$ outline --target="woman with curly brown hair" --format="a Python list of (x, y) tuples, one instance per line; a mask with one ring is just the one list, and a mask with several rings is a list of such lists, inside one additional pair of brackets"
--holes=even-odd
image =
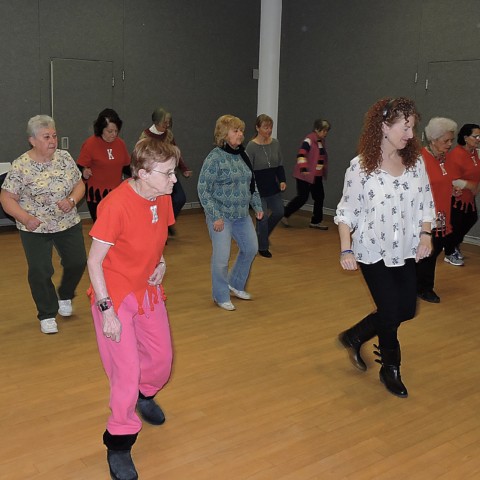
[(419, 119), (414, 102), (405, 98), (386, 98), (376, 102), (366, 114), (358, 149), (358, 156), (352, 160), (346, 172), (342, 199), (338, 205), (334, 221), (338, 225), (341, 245), (340, 264), (344, 270), (356, 270), (358, 263), (377, 308), (360, 322), (339, 335), (339, 340), (347, 350), (354, 366), (361, 370), (368, 369), (360, 354), (362, 344), (377, 335), (379, 340), (376, 355), (380, 356), (380, 380), (391, 393), (400, 397), (407, 397), (408, 393), (400, 374), (400, 362), (401, 356), (397, 333), (400, 323), (414, 317), (416, 310), (416, 275), (415, 262), (431, 254), (431, 225), (434, 218), (434, 206), (428, 178), (420, 153), (420, 144), (414, 133), (414, 128)]

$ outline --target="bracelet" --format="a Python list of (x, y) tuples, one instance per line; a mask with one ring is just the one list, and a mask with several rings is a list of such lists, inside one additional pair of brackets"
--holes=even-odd
[(432, 236), (432, 232), (422, 230), (422, 232), (421, 230), (419, 236), (423, 235), (427, 235), (431, 237)]
[(348, 254), (354, 254), (353, 250), (349, 249), (345, 250), (344, 250), (340, 252), (340, 256), (342, 256)]
[(112, 307), (113, 305), (112, 301), (110, 297), (106, 297), (96, 302), (96, 305), (100, 312), (104, 312)]
[(69, 198), (68, 196), (68, 200), (73, 204), (71, 205), (76, 206), (76, 202), (74, 198), (71, 196)]

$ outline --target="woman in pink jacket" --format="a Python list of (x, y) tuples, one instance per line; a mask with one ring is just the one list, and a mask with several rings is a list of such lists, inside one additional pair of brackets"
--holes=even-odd
[(325, 140), (330, 128), (329, 122), (318, 118), (314, 123), (312, 132), (307, 135), (303, 141), (297, 155), (297, 161), (293, 175), (296, 179), (297, 191), (297, 196), (290, 201), (285, 208), (284, 215), (282, 222), (284, 226), (289, 226), (288, 218), (306, 203), (310, 194), (314, 200), (313, 213), (310, 224), (310, 228), (316, 228), (322, 230), (328, 230), (328, 226), (322, 224), (323, 216), (324, 189), (323, 184), (323, 177), (326, 177), (328, 157), (325, 146)]

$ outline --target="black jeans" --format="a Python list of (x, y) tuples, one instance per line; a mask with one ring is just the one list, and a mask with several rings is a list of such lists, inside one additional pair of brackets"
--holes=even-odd
[(377, 309), (372, 318), (379, 340), (380, 348), (392, 349), (397, 347), (398, 343), (397, 331), (400, 323), (413, 318), (416, 312), (416, 272), (414, 259), (407, 259), (404, 266), (388, 267), (382, 261), (372, 264), (366, 264), (360, 263), (360, 268), (376, 305)]
[(285, 208), (284, 215), (287, 219), (289, 217), (303, 206), (307, 201), (310, 194), (311, 194), (314, 201), (313, 212), (311, 223), (321, 223), (323, 219), (324, 190), (322, 176), (317, 176), (313, 184), (311, 184), (302, 180), (296, 179), (297, 192), (297, 196), (290, 201)]

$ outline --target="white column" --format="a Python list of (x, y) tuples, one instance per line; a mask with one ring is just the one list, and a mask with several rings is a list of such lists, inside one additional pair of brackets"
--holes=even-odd
[(281, 28), (282, 0), (261, 0), (261, 7), (260, 36), (259, 59), (259, 73), (258, 90), (257, 115), (264, 113), (272, 117), (274, 121), (273, 137), (276, 137), (277, 126), (279, 85), (280, 48), (281, 38)]

